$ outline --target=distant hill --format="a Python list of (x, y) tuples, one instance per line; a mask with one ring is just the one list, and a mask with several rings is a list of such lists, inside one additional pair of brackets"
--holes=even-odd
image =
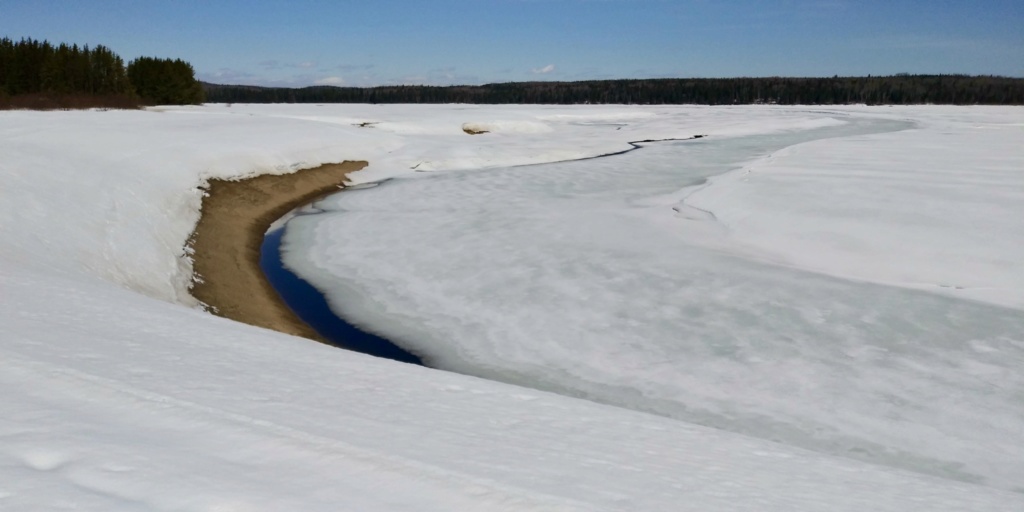
[(207, 101), (217, 103), (459, 103), (482, 104), (693, 104), (716, 105), (745, 104), (895, 104), (1024, 105), (1024, 79), (994, 76), (944, 75), (918, 75), (901, 74), (890, 76), (811, 78), (778, 77), (608, 80), (565, 82), (520, 82), (488, 84), (476, 86), (384, 86), (363, 88), (351, 87), (317, 86), (301, 88), (283, 88), (203, 83)]

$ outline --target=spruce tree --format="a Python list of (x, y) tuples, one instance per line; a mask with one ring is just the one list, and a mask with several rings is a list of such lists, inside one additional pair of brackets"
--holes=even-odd
[(204, 92), (201, 85), (194, 77), (194, 71), (191, 65), (180, 59), (173, 60), (148, 57), (141, 57), (129, 63), (127, 72), (129, 80), (139, 95), (146, 103), (155, 104), (198, 104), (204, 102)]

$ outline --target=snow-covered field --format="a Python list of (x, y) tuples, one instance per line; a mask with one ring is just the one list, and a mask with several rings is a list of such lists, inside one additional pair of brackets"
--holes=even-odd
[[(1017, 108), (525, 107), (343, 106), (212, 106), (140, 112), (1, 112), (0, 130), (0, 510), (1022, 510), (1024, 303), (1021, 234), (1024, 110)], [(287, 254), (301, 271), (324, 274), (336, 305), (387, 332), (386, 319), (403, 341), (443, 366), (655, 412), (651, 414), (472, 377), (385, 361), (234, 323), (202, 313), (186, 292), (191, 268), (182, 248), (199, 214), (198, 186), (206, 178), (287, 172), (345, 158), (371, 161), (357, 181), (409, 177), (323, 202), (345, 211), (290, 223), (288, 237), (310, 247)], [(615, 158), (511, 168), (507, 166), (567, 160), (627, 149), (629, 141), (698, 135), (705, 140), (659, 144)], [(462, 127), (491, 131), (470, 137)]]

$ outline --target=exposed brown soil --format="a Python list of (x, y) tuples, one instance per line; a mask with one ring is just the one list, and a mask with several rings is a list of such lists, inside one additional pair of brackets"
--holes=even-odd
[(365, 161), (346, 161), (285, 175), (263, 175), (240, 181), (212, 180), (202, 204), (202, 214), (190, 242), (194, 260), (194, 273), (200, 280), (192, 289), (193, 296), (208, 306), (218, 315), (241, 322), (319, 341), (325, 341), (289, 309), (267, 280), (259, 266), (260, 248), (264, 235), (270, 224), (293, 209), (341, 188), (347, 174), (367, 166)]

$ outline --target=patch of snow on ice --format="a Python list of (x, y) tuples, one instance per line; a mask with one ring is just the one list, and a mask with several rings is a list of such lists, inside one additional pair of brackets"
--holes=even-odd
[(895, 133), (802, 144), (749, 164), (687, 198), (685, 204), (710, 211), (729, 229), (733, 239), (787, 265), (848, 278), (915, 288), (1024, 310), (1024, 232), (1021, 221), (1024, 210), (1024, 132), (1000, 120), (987, 122), (983, 117), (965, 122), (937, 116), (924, 120), (922, 128)]

